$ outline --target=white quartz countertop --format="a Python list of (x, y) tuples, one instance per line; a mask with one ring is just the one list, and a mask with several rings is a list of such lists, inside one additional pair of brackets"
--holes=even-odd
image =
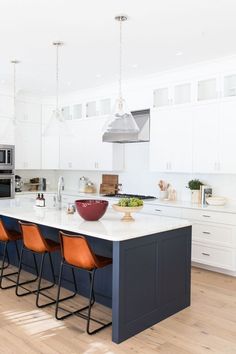
[[(211, 206), (209, 205), (203, 206), (199, 204), (193, 204), (187, 201), (169, 201), (161, 200), (157, 198), (157, 199), (148, 200), (144, 200), (144, 203), (150, 205), (155, 205), (171, 207), (191, 209), (198, 210), (213, 211), (218, 212), (231, 213), (236, 214), (236, 204), (227, 204), (223, 206)], [(83, 199), (81, 198), (87, 199), (91, 198), (92, 199), (98, 198), (99, 199), (105, 199), (111, 202), (109, 204), (115, 203), (120, 199), (110, 197), (106, 197), (97, 193), (91, 194), (85, 193), (81, 193), (74, 190), (64, 190), (61, 195), (74, 197), (76, 201), (76, 199)], [(16, 196), (32, 195), (36, 195), (38, 192), (28, 192), (24, 191), (20, 193), (16, 193)], [(46, 194), (56, 194), (56, 191), (52, 191), (40, 192)]]
[(134, 214), (135, 220), (134, 222), (127, 222), (121, 221), (122, 214), (116, 212), (110, 209), (106, 213), (100, 221), (91, 222), (85, 221), (76, 213), (72, 215), (68, 215), (65, 209), (59, 210), (55, 208), (40, 208), (34, 207), (33, 199), (26, 196), (24, 197), (5, 200), (0, 200), (0, 215), (6, 216), (21, 220), (35, 223), (71, 232), (79, 233), (107, 240), (112, 241), (121, 241), (176, 229), (182, 228), (187, 226), (191, 226), (190, 222), (185, 220), (138, 213)]

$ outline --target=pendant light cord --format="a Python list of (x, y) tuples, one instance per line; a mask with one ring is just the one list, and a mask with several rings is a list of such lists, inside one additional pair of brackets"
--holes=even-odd
[(14, 62), (13, 65), (13, 104), (14, 108), (13, 117), (13, 123), (16, 124), (16, 62)]
[(58, 112), (59, 108), (59, 45), (57, 42), (56, 47), (56, 112)]
[(119, 60), (120, 61), (119, 66), (119, 95), (120, 105), (122, 101), (122, 63), (123, 65), (122, 61), (123, 57), (122, 46), (123, 43), (122, 42), (123, 39), (122, 34), (122, 22), (123, 22), (121, 18), (120, 21), (120, 49), (119, 47), (120, 51), (120, 55)]

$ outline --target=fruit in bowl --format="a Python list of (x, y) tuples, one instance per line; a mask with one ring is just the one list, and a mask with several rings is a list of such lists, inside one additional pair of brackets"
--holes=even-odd
[(121, 198), (118, 203), (112, 205), (113, 209), (118, 212), (123, 212), (124, 214), (124, 215), (121, 220), (124, 221), (132, 221), (136, 220), (132, 217), (131, 213), (137, 212), (141, 210), (143, 207), (143, 202), (141, 199), (137, 198)]
[(107, 209), (109, 202), (105, 200), (90, 199), (84, 200), (76, 200), (75, 203), (77, 211), (82, 218), (87, 221), (96, 221), (100, 219), (105, 213)]

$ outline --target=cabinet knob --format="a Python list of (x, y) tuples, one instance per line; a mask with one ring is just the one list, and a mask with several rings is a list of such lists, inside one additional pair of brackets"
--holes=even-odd
[(206, 218), (210, 218), (212, 216), (204, 214), (202, 216)]
[(210, 256), (210, 254), (208, 253), (202, 252), (202, 255), (206, 256)]
[(204, 231), (201, 233), (205, 234), (210, 235), (211, 233), (207, 231)]

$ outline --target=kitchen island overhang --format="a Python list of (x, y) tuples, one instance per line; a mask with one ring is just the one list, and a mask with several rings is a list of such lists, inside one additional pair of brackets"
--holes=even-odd
[[(190, 302), (191, 256), (191, 224), (187, 221), (176, 219), (143, 214), (136, 215), (136, 221), (131, 223), (120, 222), (120, 216), (114, 212), (108, 211), (100, 222), (85, 222), (77, 214), (67, 215), (65, 211), (52, 209), (35, 210), (31, 201), (26, 199), (23, 201), (16, 200), (8, 201), (0, 201), (0, 213), (7, 224), (16, 226), (18, 220), (37, 223), (41, 228), (43, 233), (52, 238), (58, 240), (58, 229), (87, 236), (95, 251), (105, 256), (112, 256), (113, 264), (106, 269), (99, 271), (99, 276), (95, 285), (95, 290), (97, 301), (106, 305), (112, 307), (112, 340), (117, 343), (121, 342), (162, 320), (189, 306)], [(87, 296), (86, 280), (83, 274), (79, 273), (78, 278), (81, 294)], [(53, 260), (58, 274), (60, 255), (57, 254)], [(70, 274), (65, 274), (69, 278), (63, 283), (66, 288), (71, 289)], [(13, 252), (10, 256), (11, 262), (17, 264)]]

